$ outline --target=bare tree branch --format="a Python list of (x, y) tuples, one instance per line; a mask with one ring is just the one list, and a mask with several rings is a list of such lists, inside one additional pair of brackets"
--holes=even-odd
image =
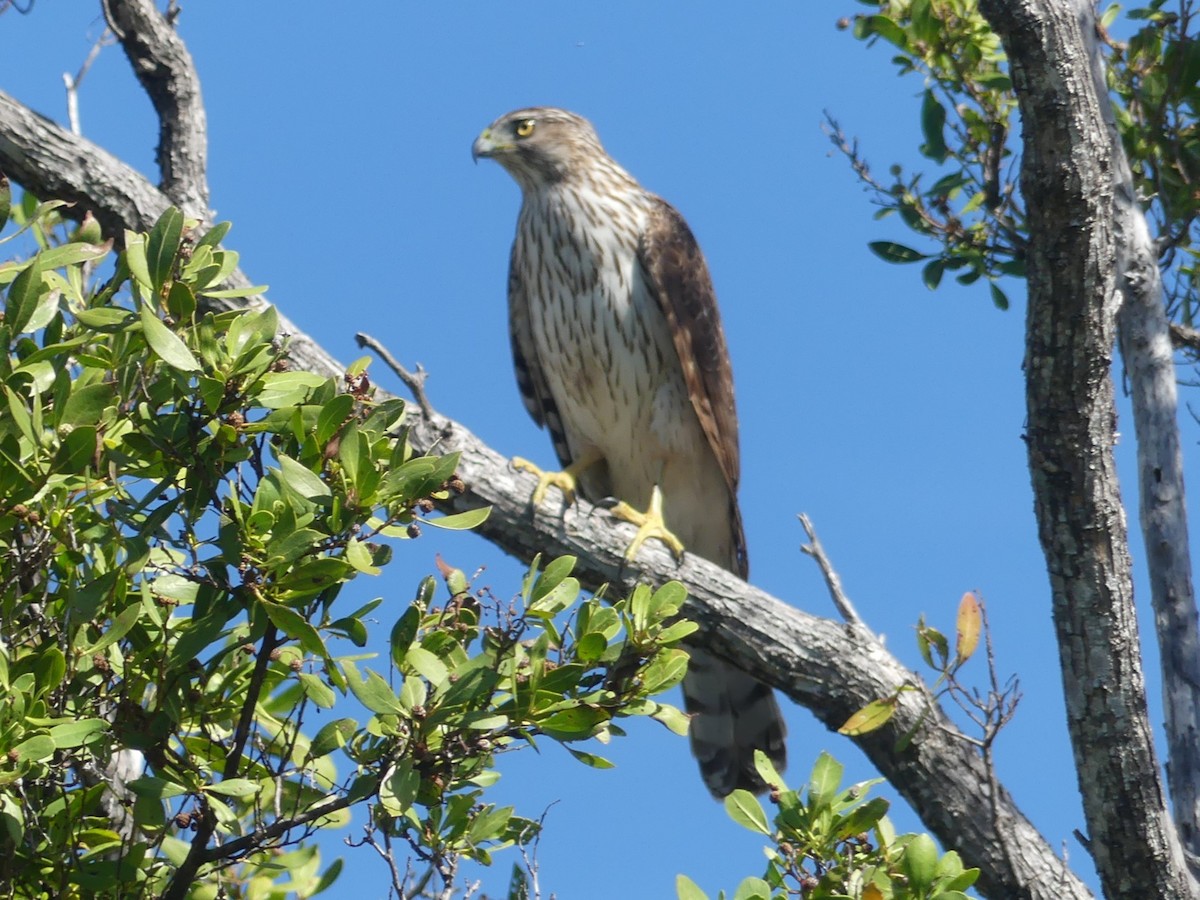
[(116, 33), (140, 83), (146, 91), (158, 115), (160, 127), (157, 161), (160, 171), (160, 188), (184, 213), (206, 223), (210, 222), (209, 191), (207, 180), (207, 124), (198, 75), (189, 52), (173, 28), (173, 21), (158, 10), (153, 0), (105, 0), (105, 10), (112, 30)]
[(1096, 27), (1090, 0), (1063, 3), (1052, 0), (982, 0), (981, 9), (1004, 41), (1020, 106), (1024, 145), (1022, 183), (1029, 219), (1027, 353), (1028, 450), (1040, 536), (1049, 571), (1071, 737), (1089, 832), (1089, 843), (1107, 897), (1143, 900), (1197, 896), (1166, 807), (1153, 744), (1140, 659), (1127, 531), (1112, 452), (1116, 420), (1111, 363), (1118, 298), (1112, 149), (1093, 78), (1084, 31)]
[[(1156, 247), (1140, 205), (1111, 104), (1101, 103), (1112, 155), (1117, 253), (1117, 288), (1123, 297), (1117, 320), (1121, 350), (1129, 380), (1138, 455), (1140, 516), (1163, 679), (1164, 722), (1167, 738), (1167, 777), (1175, 823), (1181, 840), (1193, 861), (1200, 852), (1200, 687), (1200, 628), (1192, 576), (1172, 334), (1166, 313)], [(1106, 72), (1095, 28), (1083, 28), (1096, 96), (1107, 96)]]
[[(582, 502), (560, 514), (545, 508), (532, 516), (528, 504), (536, 478), (517, 471), (461, 425), (434, 413), (424, 414), (414, 406), (409, 408), (410, 439), (418, 452), (462, 452), (460, 475), (470, 489), (451, 503), (460, 510), (490, 503), (494, 511), (479, 532), (512, 555), (529, 561), (535, 553), (578, 555), (577, 575), (592, 589), (608, 581), (629, 589), (638, 579), (658, 584), (675, 577), (687, 585), (691, 596), (686, 613), (700, 623), (706, 647), (813, 710), (821, 720), (834, 729), (869, 702), (893, 694), (899, 685), (920, 681), (881, 646), (852, 627), (810, 615), (769, 596), (718, 567), (690, 555), (679, 566), (663, 547), (647, 545), (640, 554), (636, 572), (623, 564), (623, 553), (633, 532), (602, 511)], [(940, 713), (927, 719), (903, 750), (896, 750), (898, 739), (917, 724), (929, 701), (926, 695), (903, 691), (895, 717), (885, 728), (856, 740), (876, 766), (909, 802), (934, 834), (983, 871), (979, 887), (988, 896), (1018, 900), (1068, 900), (1092, 896), (1002, 790), (994, 806), (978, 803), (990, 779), (979, 754), (954, 735), (956, 728)], [(122, 162), (0, 93), (0, 167), (37, 195), (71, 198), (91, 209), (109, 232), (148, 228), (169, 204), (168, 198)], [(281, 316), (281, 330), (291, 334), (290, 353), (295, 365), (339, 378), (344, 369), (317, 344)], [(219, 301), (224, 308), (262, 304), (257, 300)], [(234, 284), (250, 283), (239, 271)]]

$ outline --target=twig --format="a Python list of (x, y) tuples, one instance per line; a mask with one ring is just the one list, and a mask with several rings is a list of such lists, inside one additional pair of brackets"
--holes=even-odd
[(81, 136), (82, 132), (78, 104), (78, 90), (82, 81), (104, 47), (112, 44), (115, 36), (111, 29), (106, 27), (100, 36), (92, 46), (77, 73), (73, 76), (68, 73), (63, 73), (62, 78), (66, 89), (68, 116), (71, 132), (77, 136)]
[(1172, 344), (1178, 349), (1186, 349), (1196, 353), (1200, 353), (1200, 330), (1195, 329), (1172, 321), (1169, 327)]
[(846, 622), (869, 632), (865, 623), (860, 617), (842, 587), (839, 576), (833, 567), (819, 540), (809, 517), (802, 513), (798, 518), (810, 542), (800, 548), (802, 552), (812, 557), (820, 568), (835, 607)]
[(427, 377), (425, 370), (418, 364), (416, 372), (411, 372), (398, 362), (382, 343), (365, 333), (360, 332), (355, 335), (359, 347), (369, 349), (378, 355), (387, 366), (392, 369), (411, 392), (423, 414), (428, 417), (435, 414), (424, 390), (424, 383)]

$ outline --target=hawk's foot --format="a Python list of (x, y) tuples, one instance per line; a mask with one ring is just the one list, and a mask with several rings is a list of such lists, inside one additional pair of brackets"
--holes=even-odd
[(653, 490), (649, 509), (644, 513), (636, 510), (623, 500), (610, 510), (613, 516), (638, 526), (638, 532), (627, 548), (624, 557), (626, 562), (632, 562), (641, 546), (650, 537), (658, 538), (671, 550), (677, 561), (683, 558), (684, 546), (677, 536), (667, 528), (662, 513), (662, 496), (657, 484)]
[(531, 502), (534, 507), (539, 506), (545, 497), (548, 487), (555, 486), (562, 492), (565, 504), (569, 506), (574, 502), (578, 488), (577, 479), (579, 474), (596, 462), (596, 458), (584, 458), (569, 465), (560, 471), (546, 472), (529, 460), (519, 457), (515, 457), (510, 461), (515, 469), (532, 473), (538, 477), (538, 483), (533, 493)]

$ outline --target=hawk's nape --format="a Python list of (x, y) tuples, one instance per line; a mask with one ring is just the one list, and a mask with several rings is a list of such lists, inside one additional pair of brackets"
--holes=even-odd
[[(523, 196), (509, 267), (510, 334), (518, 384), (528, 412), (550, 432), (563, 472), (542, 474), (535, 503), (550, 483), (561, 487), (569, 500), (574, 489), (593, 502), (612, 497), (620, 501), (616, 514), (642, 525), (630, 552), (648, 535), (679, 542), (690, 551), (745, 577), (748, 562), (736, 495), (740, 469), (736, 413), (729, 357), (707, 265), (689, 228), (674, 207), (644, 189), (606, 153), (589, 121), (564, 110), (540, 107), (514, 111), (494, 121), (475, 141), (472, 154), (497, 160), (517, 181)], [(692, 745), (708, 788), (720, 798), (736, 788), (765, 789), (753, 763), (753, 751), (761, 748), (779, 770), (785, 763), (784, 724), (771, 689), (702, 650), (691, 648), (692, 660), (683, 688)]]

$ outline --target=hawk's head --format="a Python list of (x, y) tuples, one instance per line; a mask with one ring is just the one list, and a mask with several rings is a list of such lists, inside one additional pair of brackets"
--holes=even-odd
[(608, 159), (593, 127), (586, 119), (565, 110), (547, 107), (534, 107), (513, 111), (497, 119), (479, 135), (472, 147), (472, 158), (492, 158), (501, 164), (526, 191), (561, 181), (576, 172), (582, 172), (597, 161)]

